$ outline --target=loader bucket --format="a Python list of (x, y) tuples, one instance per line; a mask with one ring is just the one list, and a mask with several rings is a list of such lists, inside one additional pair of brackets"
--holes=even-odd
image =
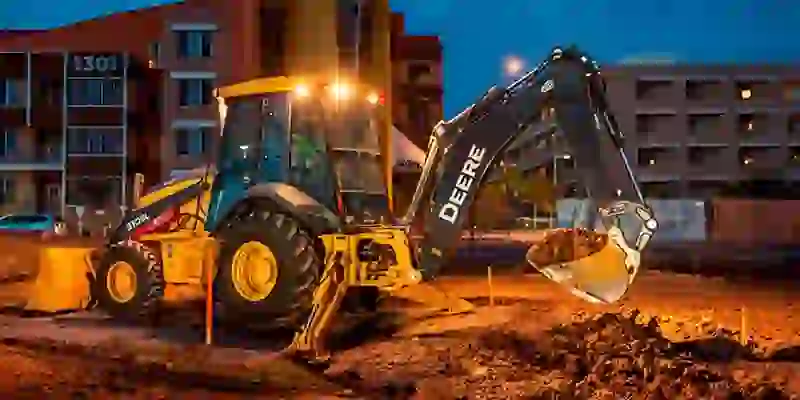
[(593, 303), (614, 303), (623, 297), (638, 272), (638, 257), (632, 261), (630, 248), (627, 253), (607, 234), (581, 229), (560, 229), (547, 232), (542, 241), (533, 245), (526, 254), (526, 260), (546, 277), (568, 288), (573, 295)]
[(15, 233), (0, 233), (0, 308), (50, 313), (64, 311), (84, 309), (90, 303), (89, 280), (91, 269), (90, 255), (98, 243), (92, 243), (82, 238), (44, 238), (39, 234)]

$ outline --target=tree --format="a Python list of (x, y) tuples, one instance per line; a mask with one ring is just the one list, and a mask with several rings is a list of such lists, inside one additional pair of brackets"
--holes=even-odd
[(542, 167), (528, 174), (524, 174), (519, 168), (514, 167), (505, 169), (504, 178), (509, 190), (511, 196), (524, 203), (529, 203), (536, 206), (537, 209), (548, 213), (553, 212), (556, 199), (556, 189)]
[(480, 190), (473, 205), (474, 209), (472, 210), (473, 224), (480, 229), (492, 229), (503, 223), (511, 218), (512, 214), (505, 191), (503, 182), (488, 182)]

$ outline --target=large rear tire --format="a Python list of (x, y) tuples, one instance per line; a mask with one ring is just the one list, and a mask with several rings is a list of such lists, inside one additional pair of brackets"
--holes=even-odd
[(314, 238), (291, 216), (262, 207), (256, 207), (228, 223), (218, 235), (220, 242), (219, 270), (215, 283), (216, 295), (222, 306), (226, 317), (257, 317), (258, 321), (266, 321), (271, 325), (296, 327), (304, 323), (311, 309), (314, 291), (318, 285), (322, 265), (314, 245)]
[(115, 318), (128, 320), (155, 316), (159, 301), (163, 298), (165, 284), (163, 274), (163, 267), (159, 257), (144, 244), (135, 241), (127, 240), (113, 245), (108, 248), (99, 261), (91, 287), (92, 297), (99, 308)]

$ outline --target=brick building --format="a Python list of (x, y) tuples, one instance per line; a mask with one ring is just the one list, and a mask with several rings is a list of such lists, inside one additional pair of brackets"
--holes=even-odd
[(393, 100), (393, 121), (396, 127), (405, 134), (416, 146), (426, 149), (428, 138), (434, 125), (443, 119), (443, 98), (442, 47), (437, 36), (406, 35), (404, 29), (404, 19), (402, 14), (393, 14), (392, 23)]
[[(308, 16), (297, 16), (315, 7), (303, 7), (302, 1), (262, 0), (241, 0), (238, 8), (218, 0), (189, 0), (179, 3), (125, 12), (44, 31), (3, 32), (0, 36), (0, 160), (0, 202), (4, 212), (43, 211), (61, 213), (74, 204), (113, 210), (129, 196), (131, 175), (136, 172), (144, 173), (149, 184), (161, 179), (174, 170), (197, 167), (211, 159), (217, 134), (217, 109), (210, 94), (213, 87), (254, 77), (287, 74), (292, 58), (292, 43), (307, 32)], [(427, 132), (441, 117), (441, 47), (437, 37), (415, 37), (404, 34), (401, 15), (393, 15), (391, 39), (395, 86), (393, 113), (403, 127), (410, 126), (412, 133)], [(370, 1), (361, 9), (354, 8), (355, 1), (336, 1), (337, 46), (342, 68), (348, 68), (347, 60), (368, 64), (371, 21), (355, 11), (369, 10)], [(423, 91), (428, 102), (424, 120), (411, 118), (419, 108), (402, 103), (416, 97), (415, 91)], [(326, 39), (302, 37), (307, 41)]]
[[(608, 83), (609, 100), (622, 130), (628, 138), (627, 154), (646, 195), (656, 197), (708, 197), (744, 184), (757, 183), (760, 191), (781, 191), (800, 180), (800, 66), (740, 65), (717, 66), (654, 64), (608, 66), (604, 72)], [(557, 180), (575, 178), (572, 159), (562, 157), (546, 167), (550, 176), (557, 170)]]

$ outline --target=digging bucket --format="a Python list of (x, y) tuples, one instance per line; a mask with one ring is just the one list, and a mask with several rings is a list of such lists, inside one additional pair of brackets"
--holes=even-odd
[(566, 229), (559, 229), (548, 232), (543, 240), (531, 246), (526, 255), (526, 260), (546, 277), (564, 286), (574, 295), (590, 302), (607, 304), (616, 302), (624, 296), (638, 271), (631, 271), (626, 264), (626, 253), (612, 240), (605, 234), (582, 230)]

